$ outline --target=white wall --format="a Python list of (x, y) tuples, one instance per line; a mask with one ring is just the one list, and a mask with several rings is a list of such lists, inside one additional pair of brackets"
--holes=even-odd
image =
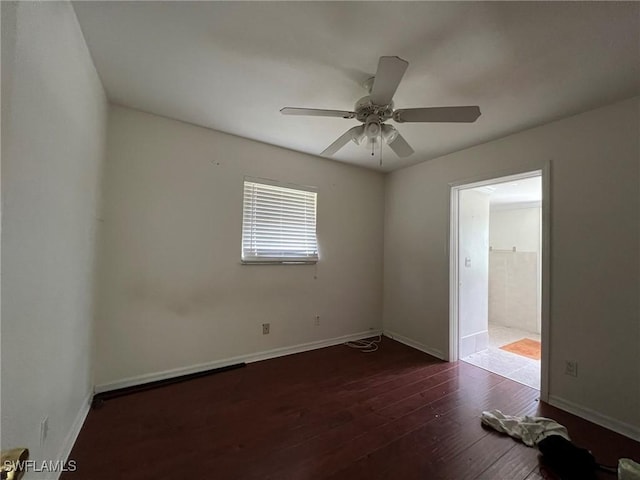
[(518, 252), (540, 252), (540, 235), (541, 207), (535, 207), (519, 208), (516, 206), (499, 206), (491, 208), (490, 219), (489, 244), (493, 249), (504, 250), (511, 250), (514, 246)]
[[(385, 223), (384, 327), (405, 336), (433, 351), (448, 352), (449, 272), (448, 248), (449, 216), (449, 183), (482, 177), (498, 177), (518, 169), (533, 171), (551, 162), (551, 196), (550, 395), (585, 412), (591, 412), (640, 438), (640, 330), (638, 293), (639, 283), (639, 127), (640, 98), (635, 98), (565, 119), (394, 172), (388, 176)], [(579, 362), (579, 377), (564, 376), (564, 363), (568, 358)]]
[(459, 191), (459, 247), (458, 271), (459, 289), (459, 357), (463, 357), (488, 348), (488, 308), (489, 286), (489, 235), (490, 213), (489, 194), (471, 189)]
[[(110, 110), (105, 189), (104, 229), (96, 355), (96, 383), (101, 387), (149, 375), (259, 352), (358, 333), (381, 328), (384, 177), (378, 173), (333, 162), (114, 105)], [(320, 258), (319, 264), (290, 266), (240, 265), (243, 180), (245, 175), (318, 187), (318, 231)], [(262, 336), (261, 323), (271, 322), (271, 334)], [(321, 318), (320, 326), (313, 325), (317, 313)]]
[[(498, 205), (492, 207), (490, 217), (490, 244), (493, 249), (489, 256), (489, 322), (540, 334), (541, 323), (541, 207), (521, 207), (517, 205)], [(515, 246), (516, 252), (511, 251)]]
[(533, 252), (519, 252), (491, 251), (489, 255), (489, 322), (496, 324), (519, 329), (531, 333), (540, 334), (538, 291), (539, 275), (538, 271), (539, 261), (537, 253)]
[[(93, 385), (91, 376), (92, 296), (99, 186), (106, 133), (106, 98), (90, 57), (71, 4), (67, 2), (21, 2), (17, 4), (2, 2), (2, 276), (2, 413), (2, 449), (21, 446), (28, 447), (34, 460), (55, 460), (67, 454), (88, 408), (87, 400)], [(49, 431), (44, 446), (40, 447), (40, 422), (46, 415), (49, 419)]]

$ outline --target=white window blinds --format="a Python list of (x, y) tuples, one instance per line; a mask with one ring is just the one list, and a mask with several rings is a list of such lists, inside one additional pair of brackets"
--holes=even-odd
[(306, 263), (315, 263), (318, 259), (318, 253), (316, 233), (316, 211), (317, 193), (311, 187), (284, 186), (276, 182), (246, 178), (244, 183), (243, 225), (242, 240), (242, 263), (285, 263), (289, 262)]

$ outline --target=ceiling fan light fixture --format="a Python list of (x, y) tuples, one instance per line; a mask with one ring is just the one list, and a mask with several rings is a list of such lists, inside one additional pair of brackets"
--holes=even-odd
[(397, 137), (398, 135), (398, 131), (393, 126), (384, 124), (382, 126), (382, 137), (387, 144), (391, 144)]
[(360, 145), (365, 141), (367, 137), (364, 127), (363, 127), (358, 131), (353, 133), (352, 140), (356, 145)]
[(380, 135), (381, 129), (380, 124), (377, 122), (368, 122), (365, 129), (367, 137), (372, 138), (377, 137)]

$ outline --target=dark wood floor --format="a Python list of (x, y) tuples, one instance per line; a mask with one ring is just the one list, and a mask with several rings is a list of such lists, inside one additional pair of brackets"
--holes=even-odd
[(121, 480), (169, 478), (192, 479), (440, 479), (533, 480), (552, 477), (539, 468), (538, 451), (480, 426), (481, 411), (495, 408), (512, 415), (539, 414), (556, 419), (567, 426), (574, 442), (591, 450), (602, 463), (616, 464), (618, 457), (640, 458), (640, 444), (547, 405), (539, 404), (537, 391), (463, 362), (446, 363), (386, 338), (377, 352), (366, 354), (342, 345), (255, 363), (243, 368), (106, 401), (102, 408), (91, 410), (70, 457), (76, 461), (78, 471), (62, 475), (63, 480)]

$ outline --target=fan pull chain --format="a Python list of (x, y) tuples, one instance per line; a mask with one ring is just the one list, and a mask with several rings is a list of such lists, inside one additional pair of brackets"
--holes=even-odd
[(379, 161), (379, 166), (382, 167), (383, 163), (382, 158), (383, 144), (382, 137), (380, 143)]

